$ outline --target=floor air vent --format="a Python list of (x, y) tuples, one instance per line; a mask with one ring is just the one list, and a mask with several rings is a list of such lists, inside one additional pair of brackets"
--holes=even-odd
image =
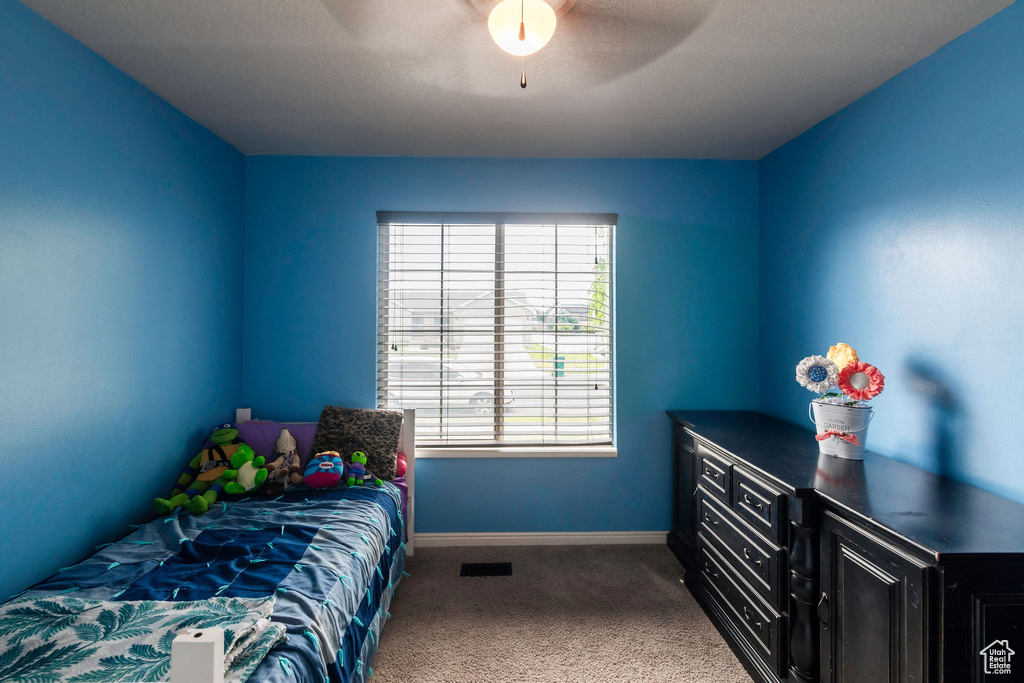
[(481, 577), (512, 576), (512, 565), (509, 561), (502, 563), (462, 563), (460, 577)]

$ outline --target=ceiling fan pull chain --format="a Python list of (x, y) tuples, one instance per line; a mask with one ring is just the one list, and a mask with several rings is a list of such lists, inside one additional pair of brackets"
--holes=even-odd
[[(495, 42), (502, 50), (518, 57), (525, 57), (538, 51), (548, 43), (554, 33), (557, 22), (557, 16), (547, 0), (502, 0), (494, 6), (488, 17), (488, 29)], [(520, 83), (521, 88), (526, 89), (527, 79), (524, 60)], [(528, 31), (526, 24), (527, 4), (530, 14), (530, 27)], [(576, 0), (560, 0), (563, 6)]]

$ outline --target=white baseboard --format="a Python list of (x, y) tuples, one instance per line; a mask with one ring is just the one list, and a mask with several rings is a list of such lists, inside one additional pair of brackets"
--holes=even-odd
[(416, 545), (421, 548), (428, 547), (480, 546), (578, 545), (626, 545), (631, 544), (662, 545), (666, 543), (667, 531), (622, 531), (620, 532), (518, 532), (496, 533), (416, 533), (415, 538)]

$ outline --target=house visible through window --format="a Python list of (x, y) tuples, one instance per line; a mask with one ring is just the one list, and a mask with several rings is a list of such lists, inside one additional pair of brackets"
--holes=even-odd
[(389, 408), (417, 408), (417, 444), (436, 447), (551, 446), (608, 445), (613, 439), (612, 344), (612, 246), (616, 215), (458, 214), (409, 214), (382, 212), (378, 214), (379, 241), (378, 406)]

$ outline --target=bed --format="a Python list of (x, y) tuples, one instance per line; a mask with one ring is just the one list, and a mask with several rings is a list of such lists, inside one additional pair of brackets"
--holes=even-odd
[[(251, 670), (251, 681), (361, 682), (372, 677), (372, 662), (391, 602), (404, 573), (406, 555), (413, 552), (414, 474), (414, 412), (407, 409), (399, 444), (409, 463), (406, 476), (378, 487), (368, 485), (315, 491), (299, 485), (275, 499), (260, 495), (216, 504), (206, 514), (194, 516), (181, 508), (172, 516), (147, 523), (78, 564), (68, 567), (17, 597), (15, 605), (55, 604), (72, 596), (76, 605), (153, 602), (158, 605), (173, 603), (264, 606), (273, 627), (284, 634)], [(0, 630), (3, 634), (5, 615), (0, 613)]]

